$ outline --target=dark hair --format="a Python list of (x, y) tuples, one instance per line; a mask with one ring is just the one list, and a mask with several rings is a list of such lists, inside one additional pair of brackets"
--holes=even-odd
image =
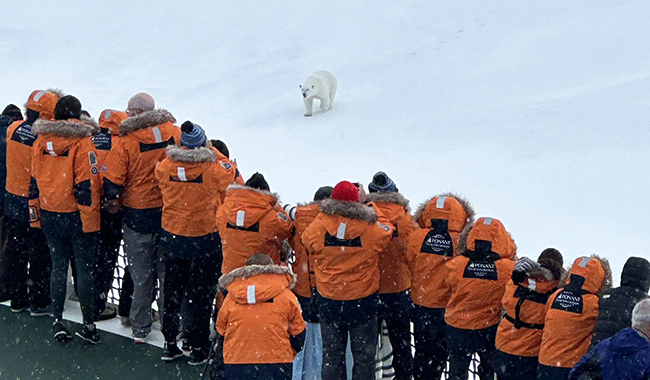
[(251, 178), (246, 181), (245, 185), (253, 188), (266, 191), (270, 191), (270, 188), (263, 175), (257, 172), (251, 176)]
[(82, 110), (80, 101), (75, 97), (71, 95), (66, 95), (58, 100), (54, 111), (54, 115), (56, 120), (76, 119), (80, 119)]
[(246, 265), (273, 265), (274, 263), (272, 259), (267, 255), (262, 253), (257, 253), (248, 258)]
[(222, 154), (228, 158), (230, 157), (229, 152), (229, 151), (226, 145), (223, 141), (219, 140), (212, 139), (211, 142), (212, 146), (216, 149)]

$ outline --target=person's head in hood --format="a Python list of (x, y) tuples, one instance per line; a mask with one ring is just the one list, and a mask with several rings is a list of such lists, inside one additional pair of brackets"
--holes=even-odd
[(395, 192), (399, 191), (395, 184), (389, 176), (385, 172), (381, 171), (374, 174), (372, 182), (368, 186), (369, 192), (372, 193)]
[(627, 286), (637, 288), (647, 294), (650, 289), (650, 262), (644, 258), (636, 257), (630, 257), (625, 264), (621, 276), (621, 286)]
[(23, 120), (23, 116), (21, 112), (20, 108), (19, 108), (13, 104), (8, 104), (2, 112), (2, 115), (9, 117), (14, 121), (19, 121)]

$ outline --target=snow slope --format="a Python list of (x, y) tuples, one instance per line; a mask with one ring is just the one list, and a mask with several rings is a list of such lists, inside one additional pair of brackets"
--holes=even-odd
[[(616, 277), (630, 254), (649, 258), (650, 242), (644, 222), (650, 208), (648, 199), (650, 75), (650, 3), (640, 0), (611, 2), (575, 1), (374, 1), (208, 1), (179, 2), (115, 1), (109, 2), (23, 0), (24, 17), (5, 18), (0, 29), (0, 104), (23, 104), (32, 90), (56, 86), (78, 97), (94, 117), (105, 108), (124, 109), (129, 96), (146, 90), (181, 122), (189, 118), (207, 128), (211, 137), (225, 140), (245, 176), (260, 170), (285, 202), (309, 201), (317, 187), (344, 179), (368, 183), (375, 171), (386, 170), (414, 207), (437, 193), (456, 190), (475, 204), (479, 216), (499, 217), (517, 240), (520, 255), (535, 256), (548, 245), (559, 248), (568, 260), (595, 252), (610, 258)], [(338, 76), (339, 88), (333, 111), (306, 119), (298, 86), (312, 73), (325, 68)]]

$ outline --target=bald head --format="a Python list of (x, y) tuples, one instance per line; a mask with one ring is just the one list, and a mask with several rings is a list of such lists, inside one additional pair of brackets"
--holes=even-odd
[(646, 334), (646, 335), (650, 335), (650, 299), (647, 298), (637, 303), (633, 310), (632, 315), (632, 327)]
[(155, 106), (154, 100), (149, 94), (145, 93), (138, 93), (129, 100), (127, 108), (127, 112), (132, 113), (139, 111), (138, 113), (140, 113), (154, 110)]

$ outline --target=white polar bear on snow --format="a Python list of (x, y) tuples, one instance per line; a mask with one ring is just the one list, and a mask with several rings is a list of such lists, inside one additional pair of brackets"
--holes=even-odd
[(337, 88), (337, 79), (333, 74), (327, 71), (318, 71), (311, 76), (305, 81), (304, 85), (300, 86), (302, 93), (306, 111), (304, 116), (308, 117), (312, 116), (312, 108), (314, 99), (319, 99), (321, 111), (326, 111), (330, 109), (334, 100), (335, 95)]

